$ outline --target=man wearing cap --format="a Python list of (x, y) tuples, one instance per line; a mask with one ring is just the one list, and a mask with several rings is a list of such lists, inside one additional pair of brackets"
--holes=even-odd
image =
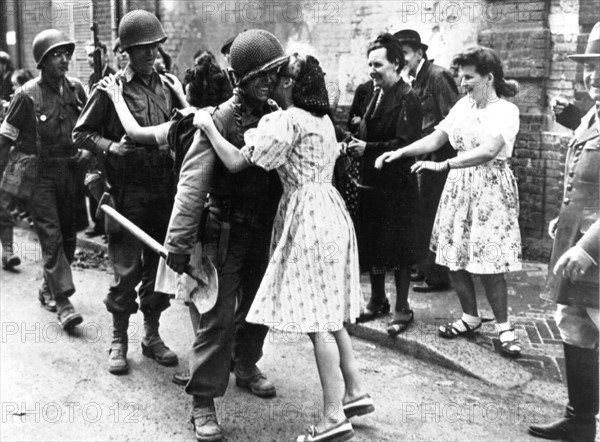
[(528, 430), (532, 435), (548, 439), (559, 439), (575, 441), (594, 441), (596, 434), (596, 416), (598, 412), (599, 388), (599, 365), (598, 352), (599, 330), (599, 301), (600, 223), (599, 219), (600, 193), (600, 21), (591, 32), (585, 53), (569, 56), (575, 61), (583, 64), (583, 79), (585, 87), (595, 104), (583, 118), (567, 151), (563, 200), (558, 218), (550, 223), (549, 232), (554, 241), (548, 276), (542, 297), (557, 303), (556, 320), (564, 347), (568, 401), (564, 417), (558, 421), (547, 425), (531, 425)]
[[(17, 92), (10, 103), (6, 117), (0, 127), (0, 152), (7, 152), (9, 147), (14, 144), (19, 155), (37, 157), (38, 170), (29, 206), (41, 247), (44, 264), (44, 282), (39, 294), (39, 300), (46, 309), (58, 312), (58, 320), (64, 329), (69, 330), (82, 322), (82, 316), (76, 312), (69, 298), (75, 291), (70, 264), (73, 260), (76, 244), (77, 212), (79, 196), (83, 200), (82, 170), (89, 162), (89, 153), (77, 149), (72, 142), (71, 133), (87, 97), (80, 81), (66, 75), (75, 46), (63, 32), (55, 29), (47, 29), (38, 34), (33, 40), (33, 54), (41, 75), (22, 86)], [(12, 227), (1, 223), (2, 238), (8, 228), (12, 238)], [(18, 177), (23, 182), (31, 173), (35, 174), (35, 168)]]
[[(73, 138), (79, 147), (104, 157), (104, 163), (107, 185), (117, 210), (160, 243), (164, 240), (172, 207), (174, 180), (172, 169), (173, 163), (168, 152), (160, 146), (136, 144), (127, 138), (112, 102), (106, 92), (95, 87), (73, 131)], [(107, 228), (109, 257), (114, 269), (114, 280), (104, 301), (107, 309), (113, 315), (113, 338), (109, 352), (108, 371), (113, 374), (124, 374), (128, 372), (127, 353), (129, 316), (139, 311), (136, 299), (139, 293), (139, 308), (144, 316), (144, 336), (141, 343), (143, 354), (166, 366), (178, 365), (177, 355), (166, 346), (159, 334), (159, 322), (162, 312), (170, 305), (168, 295), (154, 291), (155, 280), (159, 257), (127, 231)], [(143, 10), (128, 12), (121, 20), (119, 30), (120, 48), (128, 53), (130, 62), (119, 74), (125, 101), (138, 123), (143, 126), (155, 126), (168, 121), (173, 109), (180, 106), (168, 80), (157, 73), (154, 66), (159, 44), (167, 39), (161, 24), (153, 14)], [(137, 294), (135, 288), (141, 283)]]
[[(190, 313), (198, 318), (199, 325), (190, 358), (190, 378), (185, 391), (193, 397), (192, 419), (198, 441), (216, 441), (222, 439), (222, 431), (217, 421), (213, 398), (224, 395), (228, 384), (232, 352), (235, 365), (236, 384), (261, 397), (274, 397), (277, 391), (256, 366), (262, 355), (262, 348), (268, 329), (262, 325), (247, 323), (245, 319), (268, 264), (272, 225), (281, 193), (281, 187), (277, 175), (253, 166), (237, 174), (230, 173), (216, 156), (208, 139), (199, 131), (184, 160), (181, 170), (177, 194), (167, 236), (168, 259), (167, 264), (174, 270), (181, 273), (191, 254), (198, 237), (199, 226), (207, 193), (210, 193), (206, 226), (202, 234), (202, 250), (216, 266), (219, 274), (219, 290), (215, 308), (200, 316), (192, 303)], [(248, 129), (256, 127), (261, 117), (275, 109), (268, 101), (277, 81), (277, 71), (287, 60), (280, 42), (271, 33), (261, 30), (249, 30), (238, 35), (231, 46), (231, 65), (238, 81), (233, 97), (218, 107), (213, 114), (215, 125), (224, 137), (239, 148), (244, 146), (244, 134)]]
[[(423, 136), (432, 133), (437, 125), (444, 119), (459, 98), (457, 86), (450, 71), (429, 61), (427, 57), (428, 46), (422, 43), (420, 36), (417, 31), (406, 29), (393, 34), (402, 45), (406, 63), (403, 73), (403, 80), (412, 86), (420, 100), (423, 112), (422, 131)], [(429, 243), (437, 210), (448, 172), (438, 173), (426, 171), (418, 174), (418, 189), (422, 220), (422, 243), (423, 255), (418, 268), (423, 273), (424, 279), (423, 284), (414, 286), (413, 291), (418, 292), (429, 292), (449, 289), (449, 277), (447, 268), (435, 264), (435, 253), (428, 250)], [(430, 161), (444, 161), (455, 156), (456, 152), (448, 141), (442, 148), (419, 159)]]

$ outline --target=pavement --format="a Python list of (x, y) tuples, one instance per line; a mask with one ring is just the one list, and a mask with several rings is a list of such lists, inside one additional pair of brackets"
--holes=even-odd
[[(452, 290), (424, 294), (414, 292), (412, 282), (408, 300), (415, 315), (415, 321), (404, 333), (394, 339), (386, 333), (387, 324), (392, 318), (392, 314), (369, 322), (349, 326), (349, 332), (354, 336), (371, 341), (374, 345), (382, 346), (481, 380), (489, 384), (507, 389), (517, 389), (558, 404), (565, 403), (566, 391), (564, 384), (564, 361), (562, 343), (553, 317), (555, 305), (539, 297), (547, 273), (547, 264), (536, 262), (524, 262), (522, 271), (512, 273), (507, 276), (508, 292), (509, 318), (522, 345), (522, 354), (517, 358), (508, 358), (502, 354), (493, 321), (484, 323), (480, 333), (473, 339), (460, 339), (448, 340), (438, 337), (437, 330), (438, 325), (457, 319), (462, 313), (456, 293)], [(80, 232), (77, 245), (98, 255), (106, 252), (106, 244), (100, 236), (89, 238)], [(480, 282), (476, 279), (475, 283), (480, 317), (494, 319)], [(395, 301), (395, 284), (391, 273), (386, 280), (386, 291), (393, 307)], [(363, 274), (361, 280), (365, 301), (370, 298), (370, 286), (368, 274)]]

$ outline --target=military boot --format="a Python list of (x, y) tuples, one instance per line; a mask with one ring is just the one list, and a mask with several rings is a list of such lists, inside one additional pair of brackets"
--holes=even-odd
[(119, 375), (127, 373), (129, 368), (126, 357), (128, 348), (128, 337), (127, 333), (129, 322), (129, 314), (113, 314), (113, 337), (109, 351), (108, 370), (111, 374)]
[(176, 354), (165, 345), (159, 335), (159, 323), (161, 312), (151, 312), (149, 313), (144, 313), (144, 325), (145, 335), (142, 341), (142, 354), (155, 360), (160, 364), (166, 366), (173, 366), (178, 364), (178, 358)]
[(560, 439), (569, 441), (584, 442), (594, 442), (596, 434), (596, 415), (598, 411), (599, 366), (597, 350), (577, 347), (564, 343), (567, 385), (569, 401), (564, 418), (546, 425), (530, 425), (529, 430), (530, 434), (546, 439), (556, 440)]
[(83, 322), (83, 318), (80, 314), (76, 312), (74, 307), (67, 296), (63, 294), (55, 296), (55, 300), (57, 312), (58, 319), (61, 326), (63, 330), (70, 331), (76, 326)]
[(2, 226), (0, 229), (0, 240), (2, 244), (2, 269), (9, 270), (21, 264), (21, 260), (18, 255), (13, 254), (13, 226)]

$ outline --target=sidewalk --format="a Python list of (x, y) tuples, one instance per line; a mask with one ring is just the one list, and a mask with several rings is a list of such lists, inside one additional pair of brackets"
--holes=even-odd
[[(440, 338), (437, 334), (437, 325), (459, 318), (462, 312), (456, 294), (453, 290), (424, 294), (410, 291), (409, 301), (415, 313), (415, 323), (397, 338), (391, 338), (385, 331), (392, 314), (368, 323), (350, 325), (349, 330), (351, 334), (370, 341), (375, 345), (385, 346), (422, 359), (462, 372), (490, 383), (508, 388), (543, 389), (541, 396), (561, 402), (563, 397), (564, 362), (562, 344), (553, 316), (555, 304), (542, 300), (539, 296), (545, 279), (547, 264), (526, 262), (522, 271), (508, 274), (509, 316), (522, 343), (523, 352), (519, 358), (510, 359), (502, 355), (493, 322), (484, 323), (481, 333), (473, 340), (462, 339), (448, 340)], [(78, 237), (78, 246), (97, 254), (106, 253), (106, 246), (101, 237), (88, 238), (81, 232)], [(476, 281), (480, 314), (484, 318), (494, 318), (480, 283)], [(393, 307), (395, 301), (395, 284), (391, 273), (386, 280), (386, 291)], [(370, 296), (369, 276), (365, 273), (361, 279), (365, 300)]]

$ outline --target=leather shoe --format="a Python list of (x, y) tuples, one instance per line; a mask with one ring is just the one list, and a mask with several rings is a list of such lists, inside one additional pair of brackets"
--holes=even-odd
[(582, 442), (592, 442), (595, 440), (596, 428), (596, 423), (595, 418), (586, 418), (566, 417), (553, 423), (546, 425), (531, 425), (528, 429), (529, 433), (536, 437), (552, 440), (562, 440)]
[(126, 374), (129, 369), (128, 363), (126, 358), (127, 350), (127, 344), (119, 343), (112, 343), (109, 351), (108, 370), (111, 374), (118, 375)]
[(83, 322), (83, 318), (80, 314), (76, 312), (72, 306), (68, 306), (58, 312), (58, 319), (61, 325), (62, 329), (67, 331), (72, 329)]
[(178, 385), (185, 386), (186, 386), (189, 381), (191, 378), (191, 374), (189, 370), (185, 370), (187, 371), (174, 373), (172, 377), (172, 382)]
[(194, 427), (196, 440), (199, 442), (215, 442), (222, 441), (223, 436), (221, 427), (218, 422), (214, 405), (206, 407), (195, 407), (192, 411), (191, 421)]
[(423, 293), (429, 293), (433, 292), (446, 291), (450, 289), (450, 286), (447, 284), (442, 284), (430, 285), (426, 283), (422, 283), (422, 284), (415, 285), (413, 286), (413, 290), (414, 292)]
[(5, 255), (3, 256), (2, 257), (2, 268), (6, 270), (9, 270), (21, 264), (21, 262), (20, 258), (16, 255)]
[(142, 342), (142, 354), (155, 360), (160, 364), (164, 366), (173, 366), (178, 365), (178, 358), (176, 354), (166, 346), (164, 342), (158, 337), (153, 339), (147, 343)]
[(236, 386), (249, 389), (256, 396), (264, 398), (268, 398), (276, 396), (276, 390), (274, 385), (261, 373), (259, 369), (256, 366), (251, 370), (249, 375), (244, 372), (236, 371)]
[(47, 310), (51, 312), (56, 312), (57, 310), (56, 302), (55, 301), (51, 294), (43, 288), (39, 290), (38, 295), (38, 299), (41, 305)]

